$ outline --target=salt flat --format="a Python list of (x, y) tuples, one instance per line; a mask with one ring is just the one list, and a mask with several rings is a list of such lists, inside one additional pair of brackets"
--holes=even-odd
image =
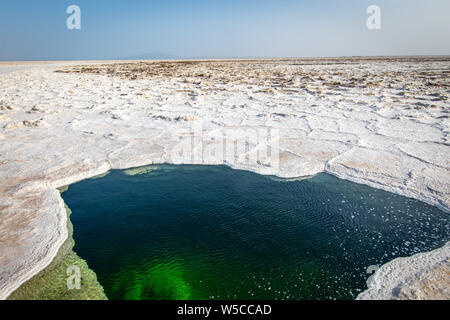
[[(0, 259), (0, 298), (4, 298), (50, 263), (67, 237), (65, 206), (56, 188), (115, 169), (123, 169), (158, 163), (228, 164), (233, 167), (288, 178), (307, 176), (322, 172), (424, 201), (450, 212), (450, 138), (449, 133), (450, 57), (423, 57), (418, 58), (363, 58), (317, 59), (115, 62), (103, 63), (79, 62), (61, 65), (44, 65), (0, 74)], [(391, 261), (377, 272), (371, 287), (361, 298), (450, 297), (444, 275), (449, 272), (450, 246), (410, 258)], [(276, 166), (263, 160), (253, 163), (227, 161), (204, 151), (200, 157), (187, 157), (176, 152), (181, 140), (198, 138), (199, 127), (201, 131), (200, 143), (205, 147), (215, 146), (226, 133), (264, 129), (277, 133), (268, 140), (248, 145), (237, 158), (244, 159), (274, 141), (279, 149), (279, 161)]]

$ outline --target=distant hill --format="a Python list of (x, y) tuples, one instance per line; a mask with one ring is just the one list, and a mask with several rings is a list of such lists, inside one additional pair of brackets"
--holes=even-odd
[(168, 54), (163, 52), (151, 52), (153, 53), (149, 53), (131, 56), (123, 57), (119, 59), (121, 60), (165, 60), (178, 59), (178, 57), (173, 55)]

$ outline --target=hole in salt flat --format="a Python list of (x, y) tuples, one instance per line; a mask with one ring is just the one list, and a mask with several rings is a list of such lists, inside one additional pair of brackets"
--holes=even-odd
[(342, 299), (353, 298), (366, 288), (367, 268), (373, 265), (380, 265), (400, 256), (406, 256), (440, 247), (449, 239), (449, 215), (436, 208), (416, 200), (342, 180), (326, 174), (320, 174), (308, 180), (289, 181), (219, 166), (182, 166), (160, 165), (121, 171), (113, 171), (105, 177), (86, 180), (72, 185), (62, 196), (73, 212), (71, 219), (74, 226), (75, 250), (96, 273), (109, 299)]

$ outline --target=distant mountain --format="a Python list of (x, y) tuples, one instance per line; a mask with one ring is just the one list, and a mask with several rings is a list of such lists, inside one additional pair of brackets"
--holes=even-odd
[(129, 56), (125, 57), (119, 59), (121, 60), (165, 60), (178, 59), (178, 57), (173, 55), (168, 54), (163, 52), (151, 52), (153, 53), (149, 53), (132, 56)]

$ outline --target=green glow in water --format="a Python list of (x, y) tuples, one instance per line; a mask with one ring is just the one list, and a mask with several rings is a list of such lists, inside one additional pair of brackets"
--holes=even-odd
[(113, 296), (112, 298), (131, 300), (187, 300), (191, 298), (191, 290), (183, 278), (183, 271), (179, 264), (169, 263), (161, 263), (155, 265), (149, 269), (144, 268), (141, 266), (135, 266), (136, 269), (129, 269), (119, 272), (113, 282), (112, 291), (123, 293), (123, 296)]

